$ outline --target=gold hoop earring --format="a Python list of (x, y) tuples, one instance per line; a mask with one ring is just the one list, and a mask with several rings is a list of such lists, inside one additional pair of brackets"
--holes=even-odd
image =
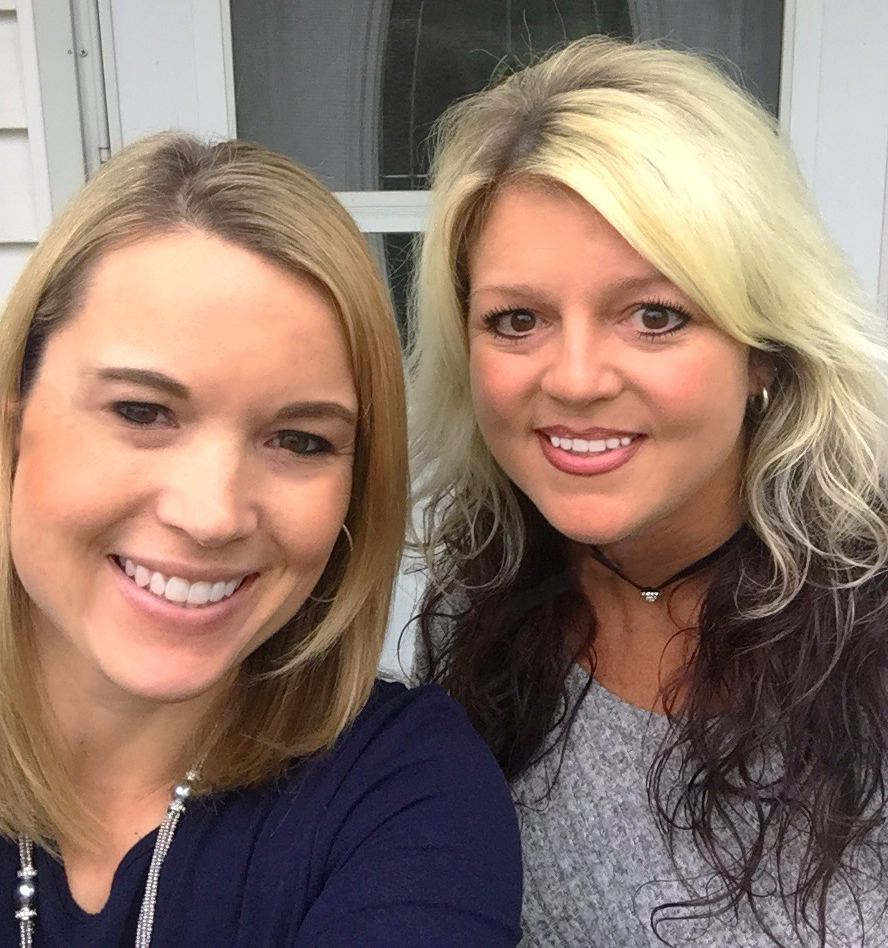
[(770, 404), (770, 395), (767, 387), (763, 386), (758, 395), (753, 395), (749, 397), (748, 402), (751, 411), (755, 418), (762, 418), (768, 411)]
[(349, 546), (349, 551), (352, 555), (354, 551), (354, 546), (353, 539), (347, 526), (344, 522), (340, 527), (340, 532), (344, 532), (348, 542)]
[[(344, 522), (340, 529), (340, 533), (344, 533), (348, 542), (350, 556), (354, 551), (354, 546), (353, 539), (348, 528)], [(319, 598), (309, 593), (307, 599), (313, 602), (321, 604), (329, 604), (333, 602), (335, 597), (325, 598)]]

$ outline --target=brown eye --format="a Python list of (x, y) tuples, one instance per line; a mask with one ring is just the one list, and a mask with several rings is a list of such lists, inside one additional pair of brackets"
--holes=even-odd
[(648, 304), (639, 307), (633, 314), (636, 329), (642, 334), (653, 335), (663, 335), (681, 329), (689, 320), (689, 316), (682, 311), (663, 305)]
[(324, 438), (301, 431), (288, 431), (277, 432), (273, 440), (275, 446), (280, 447), (289, 452), (298, 455), (309, 455), (329, 453), (332, 448), (331, 444)]
[(111, 410), (129, 424), (135, 427), (148, 427), (156, 425), (158, 421), (164, 420), (164, 414), (165, 410), (162, 406), (150, 403), (132, 402), (115, 402)]
[(522, 309), (512, 309), (490, 313), (482, 318), (486, 327), (497, 336), (514, 339), (522, 337), (527, 335), (537, 328), (539, 320), (532, 312)]
[(527, 332), (534, 328), (536, 321), (535, 317), (530, 313), (526, 311), (517, 311), (509, 315), (508, 322), (508, 326), (509, 330), (516, 334)]
[(645, 329), (657, 331), (667, 328), (669, 324), (671, 314), (665, 309), (658, 307), (647, 307), (642, 311), (641, 318), (642, 323)]

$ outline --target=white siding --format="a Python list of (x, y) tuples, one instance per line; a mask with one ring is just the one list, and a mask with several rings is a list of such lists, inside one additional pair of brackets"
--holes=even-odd
[(50, 217), (49, 187), (43, 129), (31, 0), (0, 0), (0, 303), (5, 300), (29, 253)]
[(13, 243), (23, 243), (35, 240), (39, 233), (35, 200), (35, 192), (31, 161), (31, 152), (27, 131), (0, 129), (0, 166), (3, 176), (3, 185), (0, 189), (0, 244)]
[(25, 128), (27, 123), (19, 43), (17, 19), (14, 12), (0, 10), (0, 128)]
[(33, 246), (31, 243), (21, 244), (5, 243), (0, 245), (0, 304), (5, 298), (23, 267)]

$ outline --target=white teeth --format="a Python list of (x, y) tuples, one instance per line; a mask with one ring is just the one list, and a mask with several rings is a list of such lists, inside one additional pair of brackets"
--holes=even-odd
[(141, 588), (148, 588), (154, 595), (180, 605), (199, 606), (218, 602), (231, 596), (243, 581), (244, 577), (226, 582), (222, 581), (214, 583), (203, 581), (191, 582), (179, 577), (167, 577), (157, 571), (151, 571), (129, 559), (124, 560), (118, 559), (125, 573)]
[(206, 582), (197, 582), (191, 585), (186, 601), (188, 605), (204, 605), (210, 600), (210, 594), (213, 584)]
[(191, 584), (183, 579), (174, 576), (167, 581), (164, 593), (164, 597), (173, 602), (180, 603), (185, 603), (190, 592)]
[(553, 446), (562, 450), (575, 453), (592, 454), (600, 453), (620, 447), (628, 446), (633, 440), (632, 436), (623, 436), (597, 440), (589, 440), (578, 438), (561, 438), (554, 436), (549, 436), (549, 440)]
[(217, 602), (224, 598), (226, 584), (223, 582), (219, 582), (212, 585), (209, 597), (209, 601), (213, 602)]

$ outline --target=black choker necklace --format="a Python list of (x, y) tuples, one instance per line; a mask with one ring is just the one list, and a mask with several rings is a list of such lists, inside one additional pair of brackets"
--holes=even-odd
[(732, 546), (744, 530), (742, 525), (738, 530), (716, 549), (696, 560), (673, 575), (656, 587), (647, 587), (639, 585), (630, 578), (598, 548), (594, 546), (589, 546), (588, 550), (594, 558), (620, 578), (638, 590), (644, 600), (650, 603), (656, 602), (662, 590), (676, 582), (702, 571), (720, 559)]

